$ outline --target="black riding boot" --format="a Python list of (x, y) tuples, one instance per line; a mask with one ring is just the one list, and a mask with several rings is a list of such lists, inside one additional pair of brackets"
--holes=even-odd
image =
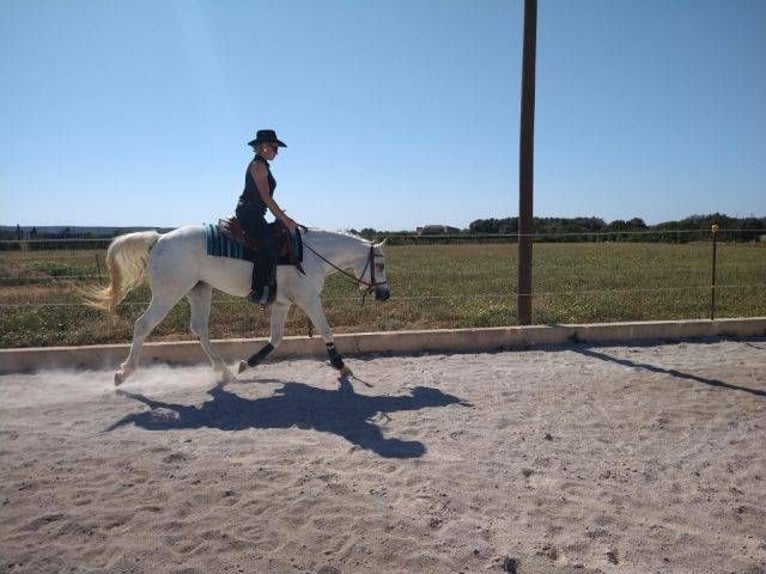
[(245, 208), (238, 207), (236, 215), (246, 233), (256, 245), (256, 250), (252, 255), (251, 260), (254, 264), (251, 282), (251, 291), (247, 298), (251, 301), (263, 305), (273, 302), (276, 296), (275, 274), (276, 254), (272, 230), (270, 226), (260, 213), (255, 213)]
[(276, 269), (274, 259), (265, 247), (263, 245), (255, 257), (252, 276), (252, 286), (248, 299), (252, 302), (262, 305), (272, 304), (276, 297)]

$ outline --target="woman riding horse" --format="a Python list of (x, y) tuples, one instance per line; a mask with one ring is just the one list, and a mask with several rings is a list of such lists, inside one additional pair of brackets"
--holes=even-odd
[(275, 160), (280, 147), (288, 147), (277, 136), (274, 130), (263, 129), (257, 132), (256, 138), (248, 143), (254, 150), (255, 156), (248, 166), (245, 178), (245, 187), (239, 199), (236, 209), (236, 217), (247, 234), (258, 246), (255, 256), (252, 278), (252, 287), (248, 299), (253, 302), (263, 305), (272, 303), (276, 296), (276, 249), (271, 229), (265, 218), (267, 209), (291, 231), (297, 228), (297, 223), (282, 210), (273, 198), (276, 182), (271, 172), (269, 161)]

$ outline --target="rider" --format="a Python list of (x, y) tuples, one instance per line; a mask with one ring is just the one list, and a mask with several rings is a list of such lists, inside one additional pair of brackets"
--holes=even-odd
[(298, 226), (279, 206), (273, 198), (273, 194), (276, 187), (276, 181), (271, 172), (269, 161), (273, 161), (278, 153), (279, 147), (288, 147), (277, 136), (274, 130), (263, 129), (257, 132), (256, 138), (247, 144), (253, 148), (255, 155), (248, 167), (245, 178), (245, 187), (239, 199), (236, 209), (236, 217), (246, 232), (258, 245), (254, 262), (251, 291), (248, 297), (251, 301), (263, 305), (273, 302), (276, 295), (276, 248), (271, 230), (265, 219), (267, 209), (291, 231)]

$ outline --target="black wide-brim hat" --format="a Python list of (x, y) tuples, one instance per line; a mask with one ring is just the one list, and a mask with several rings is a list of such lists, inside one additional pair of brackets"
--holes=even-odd
[(265, 143), (272, 143), (276, 144), (280, 147), (287, 147), (287, 145), (278, 139), (276, 134), (274, 130), (258, 130), (256, 136), (256, 138), (248, 143), (248, 145), (255, 148), (260, 144)]

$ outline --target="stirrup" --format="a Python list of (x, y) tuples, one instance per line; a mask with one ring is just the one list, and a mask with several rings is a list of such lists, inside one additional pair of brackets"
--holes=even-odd
[(258, 290), (253, 290), (247, 295), (247, 299), (251, 302), (255, 304), (263, 305), (265, 303), (264, 299), (267, 294), (266, 288), (261, 292), (256, 291)]
[(270, 286), (266, 285), (260, 294), (254, 290), (249, 293), (247, 297), (250, 302), (260, 305), (264, 307), (269, 304), (273, 303), (276, 297), (276, 293), (271, 290)]

